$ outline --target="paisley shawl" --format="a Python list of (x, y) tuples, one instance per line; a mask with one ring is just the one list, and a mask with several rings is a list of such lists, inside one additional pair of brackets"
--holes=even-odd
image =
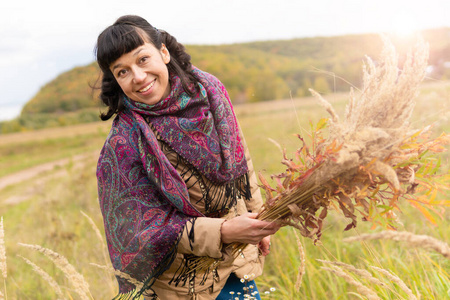
[[(176, 152), (203, 175), (213, 182), (226, 185), (232, 183), (245, 176), (248, 171), (243, 146), (240, 140), (237, 123), (228, 94), (219, 79), (194, 67), (192, 73), (197, 79), (199, 88), (194, 96), (190, 96), (183, 90), (179, 77), (171, 76), (171, 93), (167, 98), (154, 105), (148, 105), (125, 98), (125, 110), (117, 115), (100, 155), (97, 169), (98, 189), (100, 205), (103, 216), (108, 247), (113, 267), (143, 284), (141, 288), (118, 275), (120, 297), (137, 298), (152, 285), (155, 279), (170, 267), (175, 255), (178, 243), (186, 223), (204, 215), (193, 207), (189, 200), (188, 190), (183, 179), (169, 161), (160, 148), (153, 129)], [(148, 121), (153, 126), (151, 130)]]

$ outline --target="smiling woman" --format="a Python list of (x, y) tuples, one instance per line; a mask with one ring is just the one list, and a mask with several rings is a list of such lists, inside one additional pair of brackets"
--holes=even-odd
[(123, 55), (113, 63), (110, 68), (113, 74), (125, 95), (131, 99), (140, 102), (152, 105), (167, 97), (170, 92), (169, 77), (168, 70), (166, 65), (170, 62), (170, 55), (165, 45), (163, 43), (160, 51), (151, 43), (145, 41), (145, 44), (130, 52)]
[[(134, 282), (118, 277), (120, 298), (138, 299), (142, 295), (152, 299), (229, 299), (229, 294), (221, 294), (222, 289), (245, 293), (240, 280), (256, 286), (253, 279), (262, 274), (264, 256), (269, 253), (270, 238), (279, 228), (278, 224), (255, 219), (262, 206), (262, 199), (249, 155), (225, 87), (217, 78), (192, 66), (183, 46), (165, 31), (157, 30), (142, 18), (135, 16), (123, 16), (100, 34), (97, 44), (97, 60), (103, 74), (100, 98), (109, 108), (101, 117), (105, 120), (116, 115), (109, 135), (100, 154), (97, 171), (99, 197), (112, 264), (115, 269), (133, 278)], [(199, 272), (196, 267), (203, 257), (213, 258), (215, 266)], [(228, 244), (240, 242), (249, 244), (237, 258)]]

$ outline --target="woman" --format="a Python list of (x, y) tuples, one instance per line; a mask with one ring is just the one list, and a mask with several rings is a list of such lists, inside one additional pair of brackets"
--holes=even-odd
[[(269, 254), (270, 236), (280, 228), (277, 224), (256, 220), (256, 216), (262, 205), (261, 197), (248, 153), (225, 88), (215, 77), (192, 66), (183, 46), (166, 32), (156, 29), (139, 16), (123, 16), (99, 35), (96, 49), (97, 61), (103, 73), (100, 98), (109, 108), (100, 118), (107, 120), (115, 115), (111, 130), (100, 155), (97, 172), (99, 197), (112, 264), (122, 275), (118, 276), (120, 295), (135, 299), (144, 294), (149, 299), (229, 299), (229, 292), (239, 292), (237, 285), (254, 285), (253, 279), (262, 273), (263, 256)], [(234, 242), (249, 243), (247, 247), (236, 257), (227, 245)], [(199, 270), (197, 261), (202, 257), (214, 258), (215, 262), (205, 271)]]

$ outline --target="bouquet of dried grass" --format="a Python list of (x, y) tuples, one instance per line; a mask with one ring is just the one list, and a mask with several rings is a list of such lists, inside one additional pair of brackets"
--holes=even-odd
[[(312, 145), (308, 147), (301, 137), (302, 147), (295, 152), (295, 159), (288, 159), (284, 150), (282, 162), (287, 167), (284, 173), (272, 176), (277, 185), (273, 188), (264, 177), (260, 175), (260, 180), (266, 193), (266, 202), (258, 218), (262, 220), (274, 220), (297, 228), (303, 236), (317, 239), (321, 237), (323, 223), (329, 208), (334, 207), (341, 210), (346, 217), (352, 220), (344, 230), (349, 230), (357, 225), (357, 212), (361, 215), (363, 220), (387, 227), (395, 227), (395, 214), (399, 201), (404, 199), (420, 210), (430, 221), (435, 221), (429, 209), (437, 211), (436, 206), (449, 206), (449, 201), (436, 201), (435, 196), (438, 189), (448, 188), (449, 174), (436, 175), (440, 163), (434, 156), (426, 156), (427, 152), (440, 152), (446, 149), (442, 146), (450, 142), (450, 135), (444, 135), (431, 140), (428, 134), (428, 128), (421, 130), (411, 130), (409, 122), (414, 106), (414, 99), (417, 95), (419, 85), (424, 78), (428, 55), (428, 46), (421, 40), (408, 55), (402, 69), (398, 70), (398, 59), (394, 47), (385, 39), (384, 49), (377, 66), (369, 57), (364, 67), (363, 88), (357, 99), (352, 89), (346, 111), (345, 119), (341, 121), (331, 105), (316, 92), (311, 90), (313, 94), (330, 114), (331, 119), (319, 121), (312, 135)], [(325, 127), (327, 122), (330, 134), (327, 139), (323, 138), (321, 130)], [(419, 188), (421, 193), (414, 194)]]
[[(344, 230), (348, 230), (357, 226), (357, 213), (361, 215), (362, 220), (389, 228), (395, 228), (396, 218), (394, 210), (398, 208), (399, 201), (405, 200), (420, 210), (430, 221), (436, 222), (430, 210), (440, 214), (438, 207), (450, 206), (449, 200), (436, 201), (435, 197), (438, 190), (449, 188), (450, 174), (438, 175), (436, 172), (440, 165), (439, 159), (426, 153), (441, 152), (445, 150), (444, 145), (450, 143), (450, 135), (444, 134), (434, 139), (430, 139), (428, 128), (420, 130), (411, 130), (409, 122), (419, 85), (424, 79), (428, 56), (428, 46), (421, 40), (408, 55), (402, 69), (398, 69), (398, 57), (392, 44), (386, 38), (381, 58), (376, 64), (368, 57), (363, 70), (363, 87), (357, 98), (352, 89), (346, 111), (345, 119), (341, 121), (331, 105), (316, 92), (311, 90), (313, 94), (330, 114), (330, 119), (322, 119), (311, 132), (312, 142), (309, 147), (302, 137), (298, 136), (302, 145), (294, 154), (294, 159), (288, 158), (284, 149), (282, 162), (286, 167), (285, 172), (271, 177), (276, 182), (274, 187), (260, 174), (259, 178), (266, 195), (266, 202), (256, 219), (280, 222), (283, 226), (292, 226), (298, 229), (303, 236), (317, 240), (321, 238), (323, 223), (331, 206), (341, 211), (351, 221)], [(196, 262), (197, 270), (210, 270), (215, 262), (212, 258), (199, 258)], [(245, 244), (235, 243), (230, 245), (236, 254), (245, 248)], [(328, 125), (329, 137), (324, 139), (322, 130)]]

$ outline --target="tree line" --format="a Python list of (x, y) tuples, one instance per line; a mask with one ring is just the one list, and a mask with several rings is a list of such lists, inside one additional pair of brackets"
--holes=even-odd
[[(382, 46), (382, 38), (376, 34), (366, 34), (331, 37), (320, 37), (273, 41), (268, 41), (211, 46), (185, 45), (192, 58), (192, 63), (199, 68), (215, 75), (223, 82), (234, 104), (309, 96), (309, 87), (324, 94), (349, 90), (351, 86), (360, 87), (363, 61), (365, 56), (369, 56), (376, 61)], [(102, 107), (97, 98), (98, 92), (95, 88), (98, 84), (101, 76), (98, 66), (94, 62), (86, 66), (77, 67), (60, 75), (45, 85), (40, 90), (24, 107), (19, 117), (13, 121), (0, 122), (0, 133), (96, 121)], [(422, 31), (422, 36), (430, 45), (430, 77), (437, 79), (450, 79), (450, 28)], [(412, 39), (390, 37), (400, 56), (400, 62), (404, 59), (406, 51), (413, 43)]]

